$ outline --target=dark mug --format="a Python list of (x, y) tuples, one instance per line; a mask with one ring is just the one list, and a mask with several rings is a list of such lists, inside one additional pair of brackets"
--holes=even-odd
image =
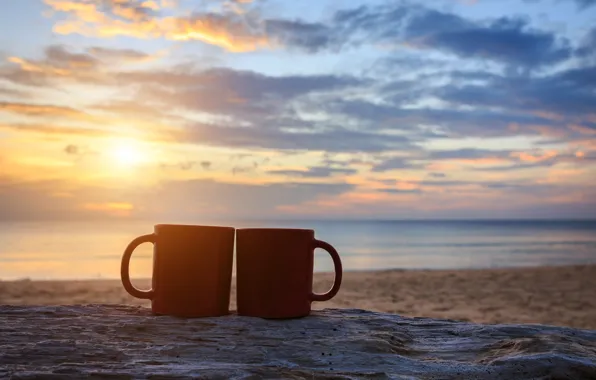
[[(153, 313), (159, 314), (188, 317), (221, 316), (229, 313), (229, 303), (232, 269), (235, 229), (231, 227), (159, 224), (154, 226), (154, 233), (137, 237), (127, 247), (122, 258), (121, 269), (122, 284), (128, 293), (138, 298), (151, 300)], [(131, 284), (129, 274), (130, 257), (137, 246), (147, 241), (154, 244), (152, 286), (151, 290), (139, 290)]]
[[(314, 230), (299, 229), (252, 228), (236, 230), (237, 309), (239, 315), (269, 318), (290, 318), (310, 315), (312, 301), (327, 301), (336, 295), (340, 288), (342, 277), (342, 264), (338, 253), (330, 244), (315, 239)], [(322, 248), (330, 254), (334, 262), (335, 278), (332, 288), (325, 294), (313, 293), (312, 288), (315, 248)]]

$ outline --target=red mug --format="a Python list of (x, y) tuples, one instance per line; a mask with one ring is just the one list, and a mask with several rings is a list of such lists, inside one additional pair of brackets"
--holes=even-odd
[[(315, 240), (314, 230), (300, 229), (252, 228), (236, 230), (237, 309), (239, 315), (269, 318), (292, 318), (310, 315), (312, 301), (326, 301), (334, 297), (339, 290), (342, 278), (342, 265), (339, 255), (333, 246), (323, 241)], [(325, 294), (313, 293), (312, 288), (315, 248), (322, 248), (330, 254), (334, 262), (335, 278), (332, 288)]]
[[(235, 229), (231, 227), (160, 224), (154, 226), (154, 233), (137, 237), (127, 247), (123, 255), (121, 265), (121, 277), (123, 286), (129, 294), (138, 298), (151, 300), (153, 313), (158, 314), (187, 317), (221, 316), (229, 313), (229, 302), (231, 282)], [(139, 290), (131, 284), (129, 274), (129, 264), (132, 253), (137, 246), (147, 241), (154, 244), (152, 286), (151, 290)]]

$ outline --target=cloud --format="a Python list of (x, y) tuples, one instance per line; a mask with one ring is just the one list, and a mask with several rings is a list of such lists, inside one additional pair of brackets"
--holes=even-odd
[(197, 162), (195, 161), (183, 161), (173, 164), (163, 163), (160, 165), (162, 169), (167, 169), (174, 168), (179, 169), (183, 171), (187, 171), (191, 170), (196, 166)]
[(147, 63), (165, 55), (165, 51), (160, 51), (154, 54), (150, 54), (132, 49), (119, 49), (99, 47), (92, 47), (78, 52), (69, 47), (62, 45), (51, 45), (43, 49), (43, 57), (36, 59), (29, 59), (21, 57), (11, 56), (7, 58), (8, 64), (0, 65), (0, 78), (18, 85), (22, 85), (42, 87), (57, 87), (71, 83), (87, 85), (117, 85), (112, 70), (119, 70), (123, 64), (142, 63)]
[(151, 104), (146, 104), (133, 99), (121, 100), (123, 99), (110, 99), (110, 100), (89, 106), (88, 109), (99, 111), (118, 117), (126, 116), (136, 120), (145, 119), (156, 121), (166, 119), (177, 119), (169, 113), (167, 109), (162, 109)]
[(120, 0), (101, 0), (94, 2), (90, 2), (71, 0), (44, 0), (45, 4), (49, 6), (53, 11), (65, 14), (66, 18), (57, 23), (54, 28), (55, 32), (61, 34), (79, 33), (84, 35), (108, 37), (123, 35), (141, 38), (156, 37), (160, 36), (160, 29), (156, 17), (158, 13), (156, 9), (158, 3), (150, 1)]
[(260, 148), (278, 150), (304, 150), (334, 152), (376, 152), (400, 149), (407, 149), (411, 147), (408, 138), (401, 136), (384, 135), (375, 133), (356, 131), (338, 128), (328, 131), (317, 131), (295, 132), (276, 129), (267, 130), (259, 127), (223, 127), (201, 124), (194, 124), (188, 126), (186, 131), (174, 137), (177, 141), (199, 143), (207, 145), (231, 147), (236, 148)]
[(162, 219), (180, 219), (214, 217), (253, 217), (258, 214), (259, 218), (276, 216), (278, 207), (312, 201), (324, 196), (335, 196), (354, 189), (353, 185), (346, 184), (303, 183), (291, 182), (256, 185), (224, 183), (211, 180), (190, 180), (188, 181), (170, 181), (147, 194), (147, 208), (144, 212), (151, 215), (161, 215)]
[[(588, 8), (594, 5), (596, 5), (596, 0), (551, 0), (551, 2), (555, 2), (553, 3), (564, 1), (564, 2), (575, 3), (577, 7), (577, 9), (581, 11), (585, 11)], [(527, 3), (535, 3), (539, 1), (540, 0), (523, 0)]]
[[(594, 27), (586, 33), (575, 52), (576, 55), (583, 58), (587, 58), (588, 60), (592, 60), (591, 63), (592, 65), (596, 65), (596, 27)], [(593, 3), (596, 4), (596, 0)]]
[(49, 123), (0, 123), (0, 129), (29, 133), (36, 133), (50, 135), (77, 136), (106, 136), (106, 132), (102, 130), (82, 127), (78, 126), (62, 126)]
[(141, 94), (143, 104), (154, 104), (153, 109), (166, 109), (207, 113), (213, 116), (212, 123), (185, 122), (185, 130), (172, 136), (179, 141), (198, 142), (208, 145), (239, 147), (257, 147), (273, 149), (294, 150), (307, 149), (337, 151), (376, 151), (408, 146), (409, 140), (402, 136), (385, 136), (365, 131), (341, 127), (324, 122), (313, 122), (305, 120), (297, 113), (296, 108), (301, 106), (301, 101), (311, 96), (337, 93), (341, 90), (362, 87), (367, 80), (346, 76), (333, 75), (287, 76), (270, 76), (254, 72), (218, 68), (199, 71), (185, 70), (155, 71), (141, 71), (118, 74), (119, 84), (145, 85)]
[(152, 188), (135, 187), (131, 188), (115, 188), (67, 184), (63, 181), (17, 181), (11, 178), (0, 177), (0, 220), (89, 220), (126, 217), (146, 220), (177, 221), (202, 220), (206, 218), (253, 217), (257, 214), (261, 217), (274, 216), (280, 206), (315, 200), (322, 196), (335, 196), (351, 190), (354, 186), (347, 184), (303, 183), (292, 182), (257, 185), (219, 182), (214, 180), (194, 180), (164, 181)]
[(357, 45), (383, 42), (404, 45), (411, 48), (435, 49), (452, 53), (463, 58), (487, 59), (511, 65), (531, 68), (558, 63), (570, 57), (571, 49), (569, 42), (563, 39), (557, 39), (553, 33), (530, 28), (528, 22), (522, 19), (504, 17), (484, 22), (468, 20), (458, 15), (403, 2), (375, 6), (363, 6), (354, 9), (338, 11), (334, 16), (332, 29), (353, 41), (348, 45)]
[(77, 146), (72, 144), (68, 144), (64, 149), (64, 152), (69, 155), (79, 155), (80, 153), (80, 148)]
[[(540, 75), (495, 74), (481, 71), (446, 70), (416, 81), (399, 78), (379, 79), (330, 74), (273, 76), (251, 71), (225, 68), (198, 69), (194, 66), (176, 66), (169, 69), (115, 71), (106, 76), (115, 84), (135, 95), (130, 98), (117, 98), (91, 106), (85, 109), (107, 113), (116, 118), (126, 117), (134, 121), (144, 120), (157, 125), (165, 123), (176, 125), (170, 132), (158, 134), (169, 140), (205, 145), (292, 150), (321, 150), (333, 152), (380, 152), (398, 149), (403, 152), (417, 150), (413, 145), (430, 140), (469, 136), (488, 137), (565, 133), (570, 139), (579, 134), (578, 130), (590, 130), (595, 128), (592, 104), (595, 100), (591, 87), (593, 83), (594, 67), (587, 66)], [(4, 109), (23, 114), (61, 114), (65, 117), (92, 117), (86, 112), (63, 106), (32, 105), (4, 102)], [(87, 61), (70, 50), (58, 50), (61, 54), (54, 54), (54, 62)], [(411, 107), (412, 102), (424, 102), (430, 98), (440, 98), (449, 107)], [(417, 168), (411, 162), (397, 161), (386, 166)], [(202, 123), (180, 115), (188, 112), (201, 114)], [(447, 80), (432, 83), (436, 76)], [(384, 170), (382, 163), (375, 170)], [(92, 83), (80, 78), (81, 83)]]
[(448, 14), (433, 10), (425, 10), (414, 15), (407, 25), (405, 33), (408, 41), (415, 46), (440, 49), (453, 53), (464, 58), (474, 57), (484, 59), (490, 59), (508, 64), (529, 67), (537, 67), (556, 63), (570, 58), (572, 50), (567, 41), (558, 41), (552, 33), (530, 29), (526, 20), (504, 17), (497, 19), (486, 25), (474, 23), (454, 15)]
[[(535, 149), (531, 151), (496, 150), (473, 148), (464, 148), (451, 150), (428, 150), (420, 152), (411, 157), (393, 157), (382, 160), (373, 165), (371, 171), (376, 172), (382, 172), (394, 170), (430, 170), (433, 163), (444, 161), (475, 166), (473, 170), (491, 172), (501, 172), (544, 167), (551, 167), (561, 163), (571, 163), (578, 164), (587, 158), (588, 163), (592, 160), (591, 155), (587, 155), (583, 152), (558, 152), (554, 150), (545, 150)], [(427, 174), (433, 178), (442, 178), (446, 177), (445, 173), (431, 172)], [(453, 183), (442, 181), (442, 184)]]
[[(189, 41), (196, 40), (223, 48), (232, 52), (245, 52), (263, 49), (296, 49), (311, 53), (315, 53), (323, 50), (334, 51), (365, 45), (398, 44), (412, 48), (430, 48), (449, 52), (464, 58), (488, 59), (511, 65), (532, 68), (557, 63), (570, 57), (571, 51), (568, 41), (558, 39), (551, 33), (530, 28), (526, 20), (505, 17), (484, 22), (469, 20), (457, 15), (403, 2), (360, 7), (337, 11), (331, 18), (318, 22), (309, 22), (298, 19), (265, 18), (258, 8), (240, 12), (237, 6), (224, 7), (218, 12), (195, 12), (190, 15), (164, 15), (160, 6), (156, 3), (148, 2), (105, 0), (94, 3), (60, 0), (44, 0), (53, 11), (66, 14), (67, 18), (56, 25), (55, 31), (62, 34), (77, 33), (107, 37), (121, 35), (143, 38), (165, 38), (178, 41)], [(576, 0), (581, 3), (589, 0)]]
[(271, 170), (266, 173), (275, 175), (279, 175), (291, 177), (312, 178), (325, 178), (332, 177), (336, 175), (352, 175), (357, 173), (357, 170), (349, 168), (336, 168), (324, 166), (314, 166), (316, 167), (311, 167), (306, 170)]
[(232, 168), (231, 172), (234, 176), (238, 174), (249, 173), (256, 171), (258, 167), (258, 163), (254, 162), (253, 165), (247, 165), (241, 166), (243, 165), (237, 165)]
[[(562, 199), (573, 204), (589, 194), (587, 182), (596, 164), (596, 142), (594, 30), (573, 43), (534, 22), (513, 17), (478, 19), (401, 1), (345, 9), (317, 19), (275, 17), (270, 8), (256, 4), (210, 3), (192, 14), (173, 7), (165, 10), (163, 2), (111, 0), (85, 1), (48, 0), (58, 32), (104, 37), (119, 36), (159, 39), (159, 44), (181, 41), (201, 41), (234, 52), (272, 49), (293, 51), (290, 55), (275, 51), (274, 58), (312, 60), (307, 66), (287, 66), (274, 71), (294, 74), (271, 74), (267, 65), (255, 65), (248, 53), (229, 67), (214, 67), (198, 61), (183, 63), (177, 54), (155, 63), (162, 53), (148, 53), (142, 50), (117, 48), (129, 38), (101, 42), (95, 38), (87, 49), (75, 37), (76, 47), (56, 44), (37, 49), (29, 56), (9, 56), (0, 66), (1, 113), (8, 117), (0, 126), (9, 138), (18, 137), (58, 141), (51, 154), (73, 167), (46, 175), (67, 176), (93, 161), (77, 163), (83, 137), (110, 137), (128, 134), (162, 144), (165, 165), (153, 164), (156, 176), (233, 178), (234, 184), (214, 180), (162, 181), (152, 189), (139, 185), (129, 189), (79, 187), (71, 177), (69, 183), (4, 181), (6, 199), (53, 203), (37, 212), (26, 205), (10, 207), (13, 216), (57, 218), (68, 218), (123, 217), (169, 218), (263, 213), (269, 215), (290, 210), (300, 213), (302, 204), (327, 204), (347, 212), (365, 203), (384, 213), (400, 200), (421, 199), (413, 208), (452, 207), (456, 204), (469, 204), (467, 196), (493, 204), (509, 199), (518, 205), (530, 200), (549, 205)], [(172, 158), (166, 154), (202, 148), (216, 153), (207, 162), (198, 157)], [(239, 156), (253, 149), (251, 158), (222, 160), (220, 155)], [(341, 71), (320, 71), (337, 61)], [(324, 66), (318, 67), (318, 58), (305, 55), (323, 54)], [(508, 140), (526, 149), (511, 149)], [(271, 164), (264, 167), (264, 156), (271, 157)], [(324, 156), (318, 165), (310, 159)], [(263, 185), (240, 184), (249, 180)], [(182, 54), (198, 52), (182, 48)], [(349, 69), (360, 74), (341, 74)]]
[[(222, 68), (212, 68), (195, 72), (191, 69), (182, 70), (122, 72), (118, 73), (118, 80), (125, 83), (138, 84), (162, 84), (181, 94), (174, 103), (181, 101), (185, 104), (192, 104), (187, 98), (204, 97), (208, 95), (226, 103), (233, 103), (241, 105), (248, 101), (289, 100), (295, 97), (318, 91), (329, 91), (362, 84), (364, 80), (355, 77), (338, 75), (301, 75), (271, 76), (253, 71)], [(201, 98), (197, 103), (210, 100)]]
[(351, 9), (337, 11), (332, 18), (332, 25), (339, 29), (338, 32), (345, 35), (349, 35), (350, 38), (355, 45), (371, 41), (379, 42), (384, 40), (395, 39), (403, 31), (403, 27), (411, 11), (417, 7), (401, 2), (396, 2), (394, 3), (388, 3), (375, 6), (364, 5)]
[(508, 194), (501, 193), (500, 196), (514, 196), (513, 192), (521, 192), (525, 194), (533, 194), (537, 196), (543, 194), (547, 194), (555, 192), (564, 191), (564, 186), (557, 184), (551, 184), (537, 183), (531, 180), (484, 180), (480, 179), (476, 180), (452, 180), (437, 179), (433, 180), (415, 180), (404, 182), (397, 182), (396, 187), (382, 188), (377, 189), (377, 191), (392, 193), (432, 193), (438, 190), (442, 192), (446, 190), (453, 191), (462, 191), (466, 189), (480, 194), (484, 191), (489, 190), (508, 190)]
[[(93, 68), (97, 66), (97, 60), (87, 54), (75, 53), (71, 52), (61, 45), (51, 45), (45, 49), (45, 54), (48, 66), (53, 66), (55, 70), (59, 71), (59, 68), (65, 69), (86, 68)], [(35, 66), (30, 64), (31, 67)], [(32, 68), (33, 71), (36, 70)]]
[(45, 220), (64, 220), (83, 219), (92, 220), (102, 216), (94, 212), (79, 208), (82, 197), (86, 196), (89, 201), (95, 198), (108, 195), (103, 188), (79, 188), (73, 191), (73, 186), (59, 180), (43, 181), (24, 181), (13, 178), (0, 176), (0, 219), (9, 221), (30, 220), (38, 221)]
[[(17, 63), (22, 82), (51, 81), (56, 78), (81, 84), (101, 83), (111, 91), (118, 85), (118, 96), (80, 111), (66, 106), (43, 110), (43, 105), (9, 109), (14, 113), (29, 115), (75, 111), (69, 117), (99, 111), (115, 117), (143, 123), (141, 128), (153, 129), (164, 123), (173, 125), (172, 130), (159, 135), (171, 141), (221, 147), (361, 153), (393, 152), (402, 158), (389, 158), (374, 164), (373, 172), (404, 169), (421, 170), (430, 162), (446, 158), (422, 153), (422, 144), (431, 140), (476, 136), (485, 138), (520, 135), (567, 134), (569, 139), (576, 138), (580, 130), (593, 130), (593, 67), (584, 66), (539, 74), (474, 70), (432, 64), (432, 72), (414, 79), (396, 71), (390, 76), (373, 78), (334, 74), (274, 76), (252, 71), (227, 68), (201, 69), (192, 64), (140, 70), (104, 66), (105, 62), (114, 59), (143, 61), (149, 54), (134, 50), (99, 47), (76, 51), (57, 44), (47, 48), (42, 59)], [(445, 36), (454, 33), (479, 36), (480, 43), (471, 38), (464, 49), (480, 44), (491, 52), (478, 55), (514, 65), (531, 66), (554, 63), (551, 53), (562, 46), (552, 34), (532, 29), (524, 20), (502, 19), (484, 22), (468, 20), (461, 16), (401, 2), (379, 6), (367, 6), (339, 11), (327, 20), (311, 23), (302, 20), (260, 19), (259, 13), (210, 14), (210, 20), (230, 30), (234, 29), (233, 21), (249, 29), (242, 36), (265, 35), (289, 45), (312, 52), (355, 46), (372, 39), (402, 41), (416, 48), (450, 49), (465, 58), (478, 52), (464, 52)], [(55, 6), (74, 16), (82, 11), (87, 21), (101, 20), (106, 14), (123, 22), (141, 22), (161, 17), (161, 5), (152, 6), (134, 2), (125, 6), (116, 0), (93, 3), (93, 12), (86, 6), (81, 10), (68, 2), (52, 1)], [(508, 161), (509, 157), (474, 157), (460, 152), (459, 162), (477, 163), (481, 160)], [(499, 58), (493, 45), (505, 35), (521, 43), (519, 47), (506, 38), (502, 42), (505, 58)], [(527, 49), (536, 61), (522, 55)], [(202, 12), (187, 17), (200, 20)], [(19, 126), (24, 130), (35, 126)]]
[[(323, 109), (327, 114), (353, 122), (357, 119), (361, 126), (371, 130), (391, 130), (404, 135), (416, 142), (426, 140), (477, 136), (484, 137), (545, 135), (579, 137), (579, 131), (596, 130), (596, 116), (592, 105), (596, 103), (596, 96), (592, 90), (596, 83), (595, 66), (582, 66), (547, 74), (537, 75), (519, 75), (513, 72), (499, 75), (491, 72), (452, 70), (441, 70), (429, 77), (419, 79), (411, 90), (409, 83), (398, 78), (388, 81), (378, 80), (384, 86), (376, 86), (373, 96), (382, 99), (374, 101), (361, 99), (329, 98), (326, 102), (313, 105), (313, 113)], [(411, 95), (415, 94), (412, 98), (392, 97), (394, 86)], [(443, 104), (431, 106), (418, 105), (438, 98)]]
[(29, 98), (30, 94), (25, 91), (17, 89), (4, 87), (0, 87), (0, 96), (7, 97), (12, 99), (17, 98)]
[(321, 23), (311, 23), (295, 20), (268, 19), (264, 23), (265, 32), (270, 40), (269, 45), (287, 47), (299, 49), (311, 53), (315, 53), (324, 50), (331, 50), (336, 51), (340, 50), (345, 39), (334, 30), (328, 26)]
[(100, 47), (97, 46), (86, 49), (89, 54), (106, 63), (118, 64), (125, 63), (142, 63), (151, 61), (164, 55), (164, 51), (154, 55), (132, 49), (120, 49)]
[(230, 11), (221, 14), (213, 13), (195, 13), (189, 16), (165, 16), (162, 11), (163, 7), (155, 1), (136, 1), (104, 0), (96, 2), (90, 2), (59, 0), (45, 0), (46, 4), (55, 12), (66, 15), (66, 19), (62, 19), (54, 26), (54, 31), (60, 34), (67, 34), (78, 33), (83, 35), (104, 37), (125, 36), (140, 38), (157, 38), (162, 37), (179, 41), (198, 40), (236, 52), (250, 51), (270, 45), (270, 40), (260, 29), (259, 25), (250, 26), (250, 20), (246, 14)]
[(103, 203), (86, 203), (82, 205), (82, 209), (111, 216), (122, 217), (127, 217), (131, 215), (135, 207), (132, 204), (123, 202), (105, 202)]
[(381, 172), (393, 170), (398, 169), (403, 170), (420, 169), (424, 167), (424, 165), (420, 163), (415, 162), (409, 158), (399, 157), (395, 157), (384, 160), (381, 162), (374, 165), (371, 170), (374, 172)]
[[(537, 122), (542, 119), (539, 124), (548, 125), (553, 123), (553, 119), (544, 116), (555, 113), (563, 118), (570, 117), (578, 117), (582, 119), (587, 119), (595, 114), (593, 104), (596, 104), (596, 95), (592, 90), (596, 82), (596, 66), (587, 66), (560, 71), (551, 75), (526, 77), (512, 76), (495, 76), (482, 85), (448, 85), (436, 92), (443, 100), (453, 103), (465, 104), (478, 107), (498, 107), (507, 111), (511, 114), (518, 112), (534, 115)], [(594, 122), (587, 122), (587, 127), (593, 127)]]
[(85, 112), (69, 107), (44, 104), (24, 103), (0, 102), (0, 112), (3, 111), (26, 116), (39, 117), (55, 117), (76, 119), (83, 120), (89, 120), (93, 118)]
[[(343, 115), (361, 120), (371, 129), (387, 129), (397, 131), (407, 132), (410, 138), (422, 141), (432, 138), (442, 138), (464, 136), (478, 136), (487, 137), (508, 136), (512, 134), (511, 125), (515, 124), (520, 126), (547, 125), (553, 125), (551, 120), (533, 114), (527, 115), (521, 114), (515, 109), (513, 113), (507, 109), (501, 110), (489, 107), (462, 108), (450, 107), (404, 107), (400, 102), (394, 103), (389, 102), (380, 104), (362, 100), (348, 101), (341, 99), (333, 99), (320, 106), (330, 113), (338, 115)], [(437, 89), (429, 87), (426, 93), (415, 100), (420, 101), (429, 97), (440, 96), (445, 89)], [(479, 86), (479, 91), (490, 96), (490, 92), (486, 91), (484, 86)], [(526, 130), (529, 135), (538, 132)], [(446, 89), (452, 89), (449, 84)]]
[(447, 175), (444, 173), (437, 172), (433, 172), (428, 174), (431, 178), (445, 178)]
[(86, 54), (76, 53), (71, 52), (61, 45), (50, 45), (45, 51), (46, 56), (49, 62), (57, 64), (63, 66), (76, 67), (89, 68), (97, 66), (97, 60), (90, 56)]
[(596, 0), (574, 0), (580, 10), (584, 10), (592, 6), (596, 5)]
[(176, 17), (166, 18), (162, 20), (162, 27), (166, 38), (179, 41), (198, 40), (214, 45), (222, 47), (231, 52), (243, 52), (252, 51), (271, 46), (273, 43), (264, 33), (259, 25), (251, 25), (249, 20), (242, 15), (231, 14), (196, 13), (188, 17)]
[(450, 160), (470, 160), (491, 158), (492, 159), (506, 159), (511, 156), (511, 151), (507, 150), (492, 150), (472, 148), (461, 148), (463, 149), (449, 150), (438, 150), (429, 152), (429, 159)]
[[(145, 86), (136, 99), (124, 100), (115, 99), (107, 103), (95, 104), (91, 109), (112, 114), (116, 117), (126, 115), (135, 119), (165, 120), (170, 117), (161, 110), (205, 112), (212, 115), (220, 115), (225, 118), (209, 124), (185, 121), (181, 118), (170, 120), (183, 125), (167, 135), (176, 141), (218, 146), (245, 147), (259, 147), (288, 150), (377, 151), (408, 147), (409, 139), (402, 136), (386, 136), (351, 128), (346, 128), (325, 123), (316, 123), (305, 120), (296, 113), (293, 102), (311, 95), (331, 93), (348, 88), (362, 86), (365, 81), (354, 77), (333, 75), (291, 76), (270, 76), (249, 71), (239, 71), (221, 68), (196, 71), (187, 69), (130, 71), (115, 73), (112, 78), (121, 86)], [(70, 107), (28, 104), (6, 104), (5, 109), (29, 115), (59, 115), (65, 117), (83, 118), (91, 116)], [(60, 128), (54, 130), (64, 132), (68, 130)]]
[(377, 190), (380, 192), (394, 194), (421, 194), (423, 190), (419, 189), (409, 189), (389, 188), (382, 188)]
[(20, 85), (41, 86), (50, 86), (55, 83), (62, 83), (66, 81), (77, 82), (90, 83), (94, 84), (102, 81), (100, 69), (101, 62), (93, 56), (85, 53), (77, 53), (72, 51), (61, 45), (50, 45), (43, 50), (44, 56), (42, 59), (27, 59), (13, 56), (8, 58), (10, 64), (0, 66), (0, 78)]
[(549, 168), (560, 164), (569, 163), (577, 166), (582, 165), (591, 165), (596, 158), (596, 154), (592, 152), (586, 153), (582, 151), (574, 152), (558, 152), (554, 150), (543, 152), (528, 153), (524, 152), (512, 152), (511, 157), (511, 164), (478, 168), (475, 169), (479, 170), (497, 172), (503, 172), (527, 169), (544, 168)]
[(492, 164), (500, 162), (506, 162), (511, 159), (511, 151), (505, 150), (497, 151), (482, 149), (465, 148), (453, 150), (432, 150), (420, 151), (411, 157), (393, 157), (385, 159), (373, 165), (371, 170), (374, 172), (382, 172), (394, 170), (417, 170), (426, 169), (428, 165), (438, 161), (449, 161), (462, 163), (479, 164)]

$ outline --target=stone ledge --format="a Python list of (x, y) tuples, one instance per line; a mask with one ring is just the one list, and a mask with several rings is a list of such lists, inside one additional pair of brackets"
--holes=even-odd
[(425, 318), (407, 318), (397, 315), (353, 309), (327, 309), (313, 312), (310, 317), (288, 320), (267, 320), (233, 315), (216, 318), (185, 319), (163, 316), (153, 316), (147, 308), (119, 305), (78, 305), (74, 306), (0, 306), (0, 378), (39, 378), (78, 379), (86, 377), (118, 379), (138, 378), (293, 379), (536, 379), (596, 379), (596, 331), (539, 325), (486, 325)]

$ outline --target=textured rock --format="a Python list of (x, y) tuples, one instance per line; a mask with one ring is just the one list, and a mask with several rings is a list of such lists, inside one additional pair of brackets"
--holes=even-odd
[(232, 315), (218, 318), (184, 319), (152, 315), (147, 308), (113, 305), (87, 305), (83, 306), (0, 306), (0, 378), (22, 378), (77, 379), (87, 377), (117, 379), (140, 378), (163, 379), (193, 378), (236, 379), (352, 379), (356, 378), (377, 379), (596, 379), (596, 331), (538, 325), (486, 325), (422, 318), (405, 318), (398, 315), (371, 312), (354, 309), (329, 309), (314, 312), (310, 317), (290, 320), (268, 320)]

